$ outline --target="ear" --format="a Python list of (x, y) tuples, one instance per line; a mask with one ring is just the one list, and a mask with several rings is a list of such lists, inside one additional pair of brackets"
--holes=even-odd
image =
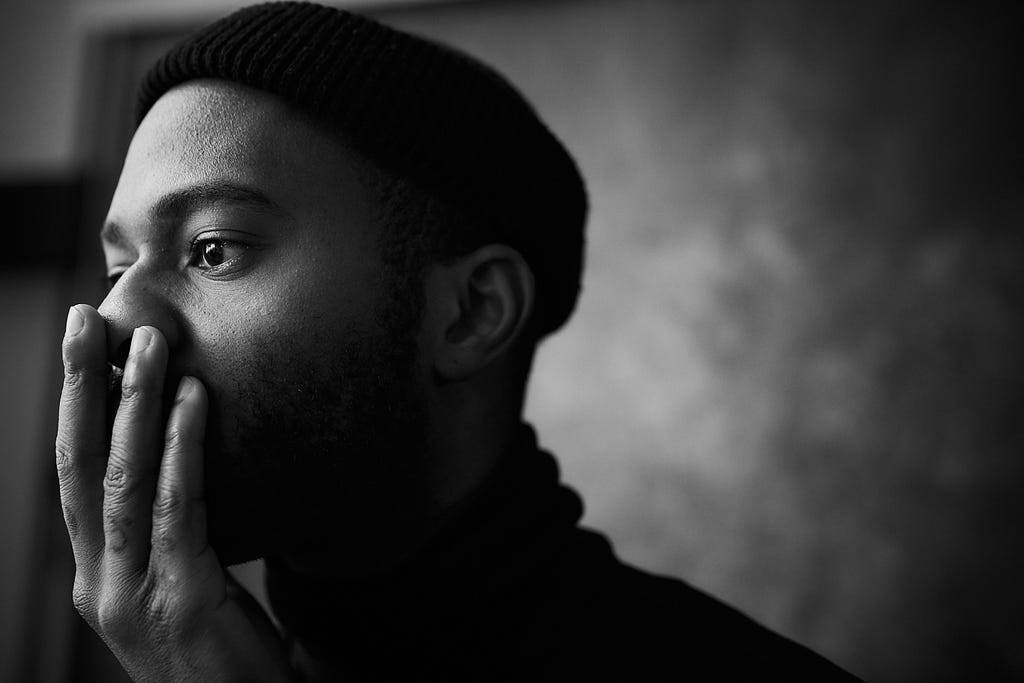
[(438, 266), (428, 286), (439, 315), (433, 328), (433, 363), (435, 375), (445, 380), (456, 381), (467, 379), (510, 349), (523, 331), (532, 312), (534, 303), (534, 280), (532, 272), (519, 252), (505, 245), (491, 244), (478, 249), (452, 263)]

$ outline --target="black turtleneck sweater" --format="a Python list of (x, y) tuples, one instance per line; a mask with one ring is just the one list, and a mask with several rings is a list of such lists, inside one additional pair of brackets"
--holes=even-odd
[(317, 582), (292, 574), (282, 562), (267, 559), (267, 584), (271, 604), (291, 644), (296, 667), (307, 681), (562, 681), (739, 680), (779, 675), (788, 680), (855, 680), (820, 656), (762, 627), (740, 613), (680, 581), (651, 575), (619, 562), (605, 536), (578, 527), (583, 505), (575, 492), (559, 483), (558, 467), (551, 455), (538, 449), (533, 431), (524, 425), (516, 450), (461, 514), (411, 560), (387, 575), (356, 581)]

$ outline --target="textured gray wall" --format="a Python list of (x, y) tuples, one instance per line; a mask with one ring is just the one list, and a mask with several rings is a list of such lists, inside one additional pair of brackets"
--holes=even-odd
[[(541, 350), (527, 412), (588, 502), (587, 523), (609, 532), (623, 557), (647, 568), (684, 577), (873, 681), (1024, 678), (1024, 554), (1020, 531), (1024, 409), (1021, 241), (1020, 81), (1011, 14), (995, 5), (904, 2), (626, 0), (481, 2), (383, 12), (393, 23), (455, 43), (493, 63), (519, 84), (577, 156), (590, 185), (593, 207), (585, 294), (575, 321)], [(3, 110), (3, 173), (11, 177), (31, 166), (58, 167), (72, 159), (68, 83), (75, 83), (80, 36), (59, 19), (70, 0), (27, 3), (33, 20), (9, 24), (3, 83), (13, 84)], [(34, 405), (21, 390), (26, 372), (52, 370), (31, 339), (61, 313), (49, 310), (54, 285), (22, 277), (4, 290), (4, 446), (29, 443), (42, 420), (13, 418)], [(15, 598), (27, 540), (14, 511), (5, 519), (4, 600)], [(25, 447), (6, 451), (5, 508), (29, 507), (23, 483), (35, 481)]]
[(519, 83), (579, 157), (594, 203), (584, 296), (575, 322), (543, 348), (527, 410), (588, 502), (587, 522), (611, 533), (622, 556), (646, 567), (684, 577), (872, 680), (958, 680), (1024, 676), (1024, 641), (1020, 489), (1023, 481), (1021, 284), (1020, 70), (1014, 67), (1010, 14), (992, 6), (927, 3), (629, 1), (500, 4), (387, 15), (404, 26), (457, 43), (494, 63)]

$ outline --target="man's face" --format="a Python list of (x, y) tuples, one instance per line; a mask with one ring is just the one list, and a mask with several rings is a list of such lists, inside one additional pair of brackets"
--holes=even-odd
[(271, 95), (217, 81), (194, 81), (169, 92), (157, 102), (135, 134), (111, 205), (103, 240), (108, 272), (118, 279), (100, 308), (115, 347), (136, 326), (150, 324), (164, 332), (169, 344), (168, 392), (185, 373), (205, 382), (210, 398), (206, 446), (206, 484), (211, 538), (223, 561), (236, 562), (263, 554), (314, 546), (327, 538), (357, 549), (397, 517), (415, 486), (418, 464), (406, 461), (424, 432), (424, 415), (416, 341), (417, 313), (394, 288), (381, 260), (373, 209), (356, 176), (356, 168), (342, 144)]

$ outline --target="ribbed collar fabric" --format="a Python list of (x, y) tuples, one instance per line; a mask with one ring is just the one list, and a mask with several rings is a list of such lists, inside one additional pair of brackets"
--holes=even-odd
[(574, 531), (584, 509), (578, 494), (559, 484), (559, 471), (553, 456), (539, 449), (533, 429), (523, 424), (514, 449), (479, 492), (431, 542), (406, 563), (388, 574), (357, 581), (322, 581), (296, 575), (281, 562), (267, 559), (267, 587), (274, 613), (305, 663), (321, 670), (380, 680), (390, 676), (447, 677), (464, 667), (462, 674), (475, 678), (472, 668), (478, 665), (475, 655), (498, 639), (518, 633), (537, 616), (531, 601), (544, 594), (546, 569)]

